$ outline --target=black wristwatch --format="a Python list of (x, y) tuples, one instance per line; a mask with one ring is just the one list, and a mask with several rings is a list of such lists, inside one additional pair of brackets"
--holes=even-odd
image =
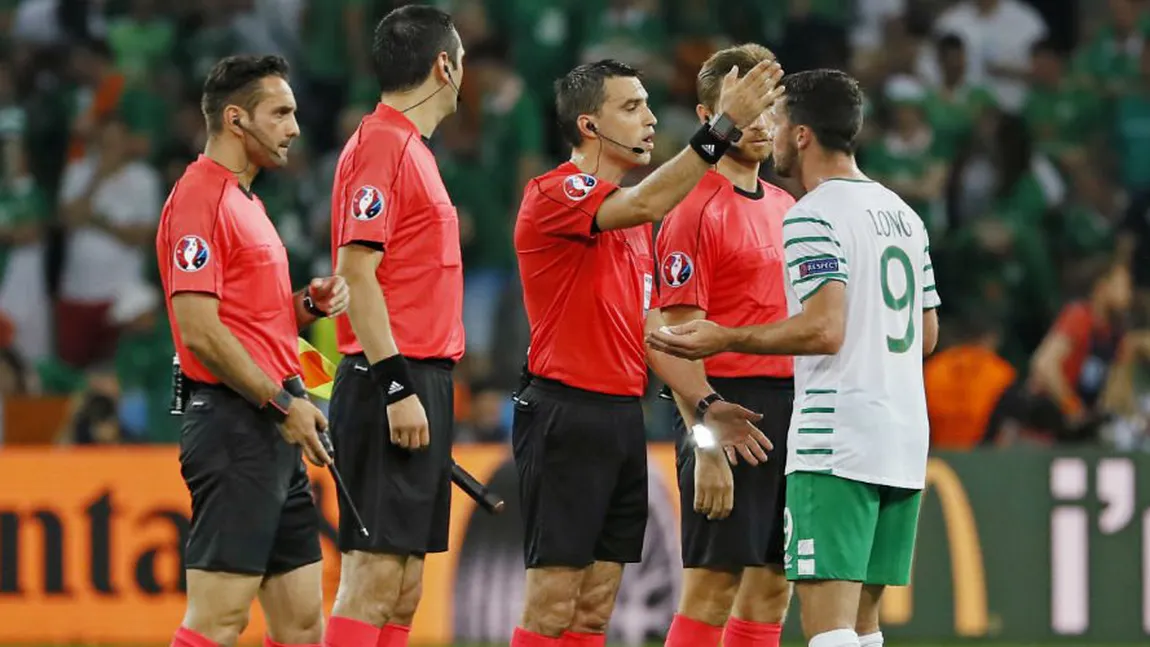
[(286, 421), (290, 407), (294, 398), (288, 391), (282, 389), (260, 409), (277, 424), (281, 424)]
[(741, 138), (743, 133), (729, 116), (724, 113), (719, 115), (708, 122), (711, 130), (715, 136), (725, 141), (733, 144), (738, 142)]
[(696, 423), (702, 423), (706, 413), (714, 402), (723, 400), (722, 396), (716, 392), (708, 395), (701, 399), (697, 404), (695, 413), (696, 415)]
[(302, 304), (306, 312), (307, 312), (316, 318), (326, 318), (328, 314), (316, 306), (310, 292), (310, 288), (303, 293)]

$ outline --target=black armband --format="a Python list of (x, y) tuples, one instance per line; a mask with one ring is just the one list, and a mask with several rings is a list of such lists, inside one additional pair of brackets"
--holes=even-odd
[(723, 139), (713, 130), (710, 124), (703, 124), (689, 140), (690, 147), (708, 164), (714, 165), (722, 158), (731, 146), (731, 142)]
[(385, 392), (387, 404), (395, 403), (415, 394), (413, 383), (408, 363), (402, 355), (397, 354), (370, 365), (371, 375)]

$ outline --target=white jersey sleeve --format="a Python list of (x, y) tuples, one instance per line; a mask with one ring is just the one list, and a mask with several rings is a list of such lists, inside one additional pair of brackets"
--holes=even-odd
[[(941, 307), (941, 299), (937, 290), (930, 250), (929, 239), (924, 250), (924, 262), (922, 270), (923, 300), (923, 310), (935, 309)], [(927, 235), (924, 229), (924, 236)]]
[(804, 302), (828, 281), (839, 281), (848, 285), (850, 272), (841, 242), (832, 224), (815, 213), (799, 208), (791, 208), (783, 223), (784, 248), (790, 283), (800, 303)]

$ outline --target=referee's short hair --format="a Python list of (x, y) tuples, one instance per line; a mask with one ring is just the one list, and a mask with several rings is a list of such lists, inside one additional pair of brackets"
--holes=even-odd
[(629, 78), (641, 78), (640, 72), (633, 67), (612, 59), (605, 59), (600, 61), (578, 65), (555, 83), (557, 119), (564, 140), (573, 147), (581, 145), (583, 138), (578, 126), (578, 116), (589, 114), (597, 114), (605, 101), (605, 83), (607, 79), (620, 77)]
[(776, 58), (773, 52), (764, 46), (752, 43), (747, 43), (718, 51), (708, 58), (700, 69), (696, 79), (698, 101), (709, 110), (713, 112), (719, 98), (723, 79), (733, 67), (738, 66), (740, 78), (759, 63), (765, 60), (770, 61)]
[(827, 150), (845, 153), (853, 153), (863, 120), (863, 94), (858, 81), (843, 71), (831, 69), (817, 69), (786, 75), (782, 81), (785, 91), (785, 104), (788, 118), (793, 126), (806, 126), (812, 130), (820, 145)]
[(406, 5), (390, 12), (380, 21), (375, 30), (372, 49), (374, 71), (382, 93), (388, 93), (409, 90), (421, 84), (432, 71), (432, 66), (441, 52), (447, 52), (453, 67), (459, 66), (462, 44), (450, 15), (437, 8), (424, 5)]
[(261, 97), (259, 82), (268, 76), (276, 76), (286, 80), (289, 75), (289, 65), (283, 57), (276, 55), (255, 56), (251, 55), (229, 56), (221, 60), (212, 68), (204, 83), (201, 101), (201, 108), (207, 122), (209, 131), (215, 133), (221, 131), (223, 111), (228, 104), (241, 106), (250, 113), (260, 101)]

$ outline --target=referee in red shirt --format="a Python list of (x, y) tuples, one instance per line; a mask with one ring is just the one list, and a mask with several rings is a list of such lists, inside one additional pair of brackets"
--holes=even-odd
[[(699, 128), (689, 146), (635, 187), (618, 187), (625, 173), (650, 161), (655, 121), (637, 70), (610, 60), (578, 66), (556, 84), (557, 110), (563, 134), (573, 147), (571, 160), (528, 183), (517, 219), (515, 241), (531, 337), (525, 386), (518, 394), (512, 436), (525, 526), (526, 610), (510, 644), (516, 647), (555, 645), (602, 645), (625, 563), (640, 562), (648, 513), (645, 427), (640, 399), (647, 385), (647, 360), (662, 379), (690, 399), (716, 433), (756, 447), (770, 443), (748, 422), (758, 417), (739, 406), (719, 401), (702, 376), (691, 372), (689, 363), (644, 350), (644, 330), (663, 325), (657, 310), (651, 311), (655, 288), (651, 225), (678, 203), (739, 138), (739, 128), (754, 122), (779, 94), (780, 69), (772, 62), (762, 62), (739, 80), (728, 74), (716, 118)], [(753, 461), (752, 450), (744, 443), (740, 449)]]
[[(684, 577), (679, 609), (666, 640), (667, 647), (717, 647), (721, 639), (723, 647), (778, 647), (791, 590), (782, 570), (786, 442), (793, 401), (793, 359), (785, 356), (756, 356), (725, 353), (691, 365), (724, 397), (765, 415), (761, 426), (774, 446), (766, 465), (730, 464), (720, 455), (699, 451), (690, 443), (688, 431), (695, 422), (693, 403), (678, 396), (676, 423)], [(661, 287), (660, 304), (664, 321), (673, 326), (704, 317), (730, 327), (783, 321), (787, 316), (782, 220), (794, 201), (790, 194), (759, 179), (760, 164), (772, 153), (766, 112), (747, 129), (742, 138), (666, 218), (659, 232), (657, 247)], [(711, 118), (718, 100), (721, 80), (734, 67), (745, 70), (775, 56), (765, 47), (749, 44), (718, 51), (703, 66), (697, 77), (700, 120)]]
[(447, 551), (451, 492), (451, 452), (454, 417), (452, 368), (464, 353), (462, 264), (457, 214), (442, 181), (427, 140), (442, 120), (455, 112), (463, 74), (461, 41), (448, 14), (432, 7), (411, 5), (391, 11), (377, 26), (373, 45), (374, 67), (381, 90), (380, 102), (347, 142), (339, 158), (331, 201), (332, 252), (338, 275), (346, 278), (354, 306), (337, 323), (338, 347), (345, 356), (335, 376), (330, 412), (336, 449), (344, 479), (370, 533), (368, 539), (357, 534), (341, 499), (339, 547), (343, 555), (341, 581), (324, 643), (341, 647), (400, 647), (407, 644), (411, 622), (419, 602), (425, 554)]
[(186, 388), (180, 446), (181, 473), (192, 497), (192, 521), (186, 548), (187, 612), (171, 644), (180, 647), (232, 646), (246, 625), (253, 598), (258, 596), (268, 623), (267, 647), (317, 644), (321, 638), (322, 610), (319, 520), (300, 450), (317, 466), (330, 462), (317, 435), (327, 426), (323, 414), (304, 398), (294, 398), (284, 386), (299, 387), (298, 330), (320, 316), (341, 314), (348, 303), (343, 279), (315, 279), (309, 288), (292, 294), (286, 249), (250, 185), (258, 170), (286, 165), (289, 145), (298, 135), (295, 100), (287, 81), (288, 66), (281, 57), (239, 57), (225, 58), (214, 67), (203, 86), (202, 104), (209, 135), (204, 153), (189, 166), (168, 197), (159, 225), (155, 246), (176, 348)]

